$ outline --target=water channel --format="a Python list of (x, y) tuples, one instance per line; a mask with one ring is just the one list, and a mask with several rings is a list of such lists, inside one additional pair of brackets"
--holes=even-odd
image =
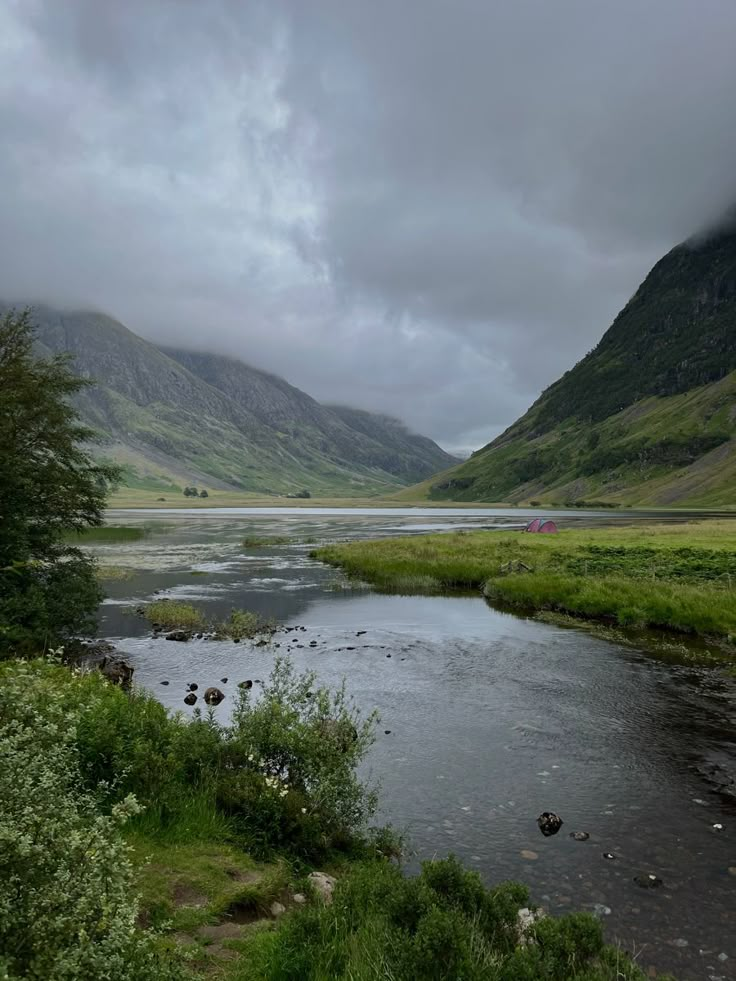
[[(452, 851), (490, 883), (510, 878), (528, 883), (534, 900), (554, 913), (583, 908), (601, 916), (609, 939), (635, 955), (646, 974), (670, 970), (682, 981), (736, 979), (736, 785), (725, 786), (736, 770), (736, 681), (720, 672), (653, 656), (591, 635), (494, 610), (479, 596), (428, 597), (380, 595), (366, 588), (349, 588), (340, 574), (308, 557), (314, 543), (465, 528), (517, 526), (526, 520), (518, 511), (344, 510), (293, 509), (111, 512), (110, 524), (143, 526), (147, 533), (139, 541), (92, 546), (101, 563), (129, 569), (130, 577), (105, 584), (109, 595), (101, 610), (100, 633), (129, 655), (139, 682), (173, 710), (191, 711), (182, 703), (187, 684), (218, 685), (230, 695), (215, 711), (225, 721), (237, 682), (266, 678), (275, 655), (288, 650), (297, 667), (314, 669), (323, 683), (336, 684), (343, 678), (362, 709), (379, 709), (381, 720), (367, 769), (382, 787), (382, 818), (405, 830), (411, 844), (410, 868), (422, 859)], [(164, 596), (194, 603), (215, 619), (227, 616), (232, 608), (251, 609), (301, 631), (278, 633), (270, 645), (200, 640), (179, 643), (151, 637), (147, 624), (132, 611), (136, 605)], [(625, 517), (582, 513), (558, 515), (559, 523), (652, 519), (629, 511)], [(544, 839), (535, 822), (543, 810), (556, 811), (565, 822), (560, 834)], [(294, 543), (244, 549), (244, 537), (287, 536)], [(652, 874), (663, 880), (660, 889), (642, 889), (633, 877)], [(572, 831), (589, 832), (587, 842), (571, 839)]]

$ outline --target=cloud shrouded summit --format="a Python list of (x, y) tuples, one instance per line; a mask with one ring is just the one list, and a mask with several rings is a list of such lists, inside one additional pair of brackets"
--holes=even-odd
[(736, 7), (731, 0), (621, 0), (617, 4), (532, 0), (508, 4), (463, 0), (265, 2), (158, 0), (105, 4), (92, 0), (10, 0), (0, 8), (0, 118), (4, 148), (0, 161), (0, 294), (107, 310), (156, 340), (228, 352), (281, 374), (320, 399), (392, 412), (451, 448), (477, 446), (512, 421), (547, 384), (591, 348), (655, 260), (675, 243), (715, 220), (736, 198)]

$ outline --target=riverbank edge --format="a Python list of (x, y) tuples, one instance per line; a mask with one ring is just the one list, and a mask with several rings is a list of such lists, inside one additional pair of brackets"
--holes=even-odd
[[(384, 592), (428, 594), (480, 592), (495, 609), (527, 616), (564, 618), (565, 625), (591, 626), (602, 636), (607, 631), (645, 649), (685, 641), (696, 642), (687, 659), (711, 663), (736, 661), (736, 591), (731, 590), (731, 573), (727, 571), (729, 589), (721, 588), (719, 578), (694, 583), (680, 566), (691, 562), (693, 577), (703, 556), (722, 558), (731, 569), (730, 556), (736, 552), (736, 521), (689, 523), (685, 526), (651, 526), (564, 531), (555, 536), (530, 535), (517, 531), (467, 531), (327, 545), (310, 551), (310, 556), (343, 571), (350, 578), (359, 579)], [(680, 579), (655, 577), (670, 562), (677, 562)], [(640, 553), (643, 562), (654, 559), (652, 578), (645, 578), (635, 563)], [(632, 575), (622, 572), (628, 550)], [(612, 561), (606, 568), (606, 552)]]
[[(141, 974), (121, 970), (125, 981), (185, 981), (215, 976), (223, 981), (306, 981), (311, 977), (357, 977), (365, 955), (398, 969), (390, 974), (399, 981), (425, 977), (478, 976), (478, 964), (491, 961), (505, 967), (497, 981), (536, 976), (543, 963), (553, 977), (585, 977), (587, 981), (643, 981), (644, 975), (622, 950), (604, 944), (601, 922), (588, 912), (549, 917), (528, 907), (528, 889), (513, 882), (486, 888), (478, 876), (451, 857), (426, 862), (420, 875), (405, 877), (391, 858), (398, 840), (389, 828), (367, 839), (359, 834), (346, 851), (325, 853), (328, 872), (318, 870), (290, 841), (255, 858), (238, 843), (217, 804), (187, 783), (177, 786), (167, 824), (159, 810), (156, 780), (173, 790), (163, 747), (168, 738), (203, 762), (215, 762), (205, 720), (187, 720), (163, 708), (152, 695), (134, 687), (120, 688), (95, 671), (82, 671), (53, 657), (33, 661), (9, 660), (0, 663), (0, 678), (16, 709), (7, 730), (0, 722), (0, 744), (9, 733), (8, 747), (42, 763), (47, 744), (59, 743), (57, 725), (64, 720), (65, 772), (49, 772), (36, 792), (41, 800), (53, 785), (79, 830), (98, 827), (99, 844), (87, 853), (79, 877), (87, 876), (85, 889), (99, 888), (95, 865), (115, 856), (101, 884), (112, 883), (131, 918), (124, 941), (145, 966)], [(105, 956), (93, 947), (106, 934), (93, 901), (83, 907), (95, 930), (74, 929), (74, 955), (86, 960), (85, 976), (94, 977)], [(288, 740), (295, 762), (316, 752), (316, 745), (305, 728), (298, 741)], [(64, 838), (49, 839), (46, 860), (66, 855)], [(23, 820), (32, 817), (35, 797), (22, 798)], [(130, 732), (137, 732), (136, 759), (129, 768)], [(151, 799), (142, 812), (135, 798), (138, 788)], [(424, 957), (428, 972), (417, 975), (413, 959)], [(40, 738), (16, 744), (19, 731), (32, 737), (37, 726)], [(121, 915), (112, 904), (104, 913), (105, 923)], [(24, 759), (10, 760), (5, 776), (11, 782), (13, 764), (23, 767)], [(226, 769), (226, 784), (237, 783), (238, 770)], [(96, 788), (94, 774), (100, 767), (104, 782)], [(274, 807), (259, 796), (252, 805)], [(25, 881), (16, 875), (14, 889)], [(48, 885), (63, 891), (63, 882)]]

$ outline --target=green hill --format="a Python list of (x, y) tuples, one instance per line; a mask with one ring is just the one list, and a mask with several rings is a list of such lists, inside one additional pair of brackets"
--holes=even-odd
[(85, 421), (105, 435), (101, 453), (124, 465), (128, 487), (167, 491), (192, 483), (215, 489), (282, 495), (307, 490), (314, 496), (366, 496), (392, 492), (450, 465), (455, 459), (430, 440), (411, 434), (397, 422), (377, 415), (370, 433), (364, 427), (354, 428), (338, 414), (277, 377), (232, 359), (208, 354), (158, 348), (108, 316), (92, 312), (66, 312), (36, 305), (33, 309), (40, 352), (69, 352), (77, 373), (97, 382), (78, 399)]
[(466, 461), (416, 489), (427, 498), (522, 503), (537, 500), (544, 504), (601, 501), (620, 504), (721, 506), (736, 503), (736, 229), (733, 224), (714, 234), (679, 245), (658, 262), (593, 351), (545, 391), (523, 417)]

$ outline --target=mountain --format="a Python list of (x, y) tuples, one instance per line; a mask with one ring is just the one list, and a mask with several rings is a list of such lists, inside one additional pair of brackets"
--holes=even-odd
[(736, 503), (736, 229), (733, 223), (715, 233), (680, 244), (659, 261), (594, 349), (541, 395), (528, 411), (507, 430), (464, 463), (425, 483), (420, 489), (427, 498), (520, 503), (539, 501), (544, 504), (601, 501), (615, 504), (716, 506)]
[(95, 312), (66, 312), (42, 306), (33, 306), (40, 353), (70, 353), (77, 373), (97, 383), (79, 396), (79, 407), (84, 420), (106, 437), (101, 452), (124, 465), (127, 485), (147, 489), (173, 489), (187, 483), (266, 494), (287, 494), (307, 490), (313, 495), (358, 496), (386, 493), (423, 478), (456, 460), (431, 441), (411, 434), (398, 421), (377, 417), (372, 430), (367, 424), (354, 429), (338, 412), (322, 405), (282, 379), (235, 360), (214, 355), (156, 347), (110, 317)]

